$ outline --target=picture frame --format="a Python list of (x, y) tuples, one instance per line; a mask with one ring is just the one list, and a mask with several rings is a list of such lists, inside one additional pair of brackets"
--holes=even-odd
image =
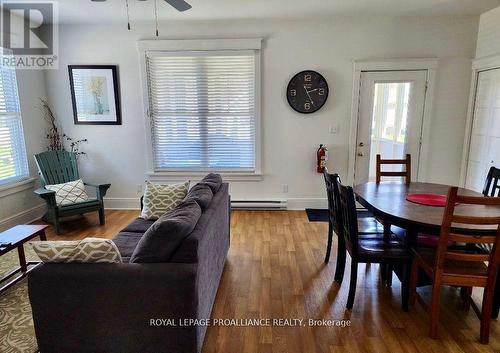
[(74, 124), (109, 125), (122, 125), (121, 118), (120, 93), (118, 75), (118, 70), (116, 65), (68, 65), (68, 69), (73, 110), (74, 120)]

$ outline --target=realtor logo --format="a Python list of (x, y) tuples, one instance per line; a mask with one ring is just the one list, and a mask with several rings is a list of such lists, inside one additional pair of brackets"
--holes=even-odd
[(3, 55), (1, 65), (8, 66), (12, 66), (18, 69), (57, 69), (58, 46), (57, 3), (53, 1), (44, 1), (0, 0), (0, 4), (2, 12), (0, 17), (1, 25), (0, 46), (4, 48), (12, 50), (12, 55)]

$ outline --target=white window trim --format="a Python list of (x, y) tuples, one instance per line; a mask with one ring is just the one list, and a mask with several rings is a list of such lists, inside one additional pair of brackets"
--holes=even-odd
[(146, 58), (146, 53), (153, 51), (163, 52), (168, 51), (212, 51), (235, 50), (258, 50), (255, 61), (255, 170), (247, 173), (243, 172), (223, 172), (219, 173), (228, 181), (257, 181), (262, 180), (262, 135), (261, 130), (262, 126), (261, 121), (261, 60), (262, 38), (253, 38), (251, 39), (220, 39), (198, 40), (142, 40), (137, 43), (139, 53), (141, 86), (142, 84), (143, 115), (145, 123), (146, 151), (146, 163), (147, 167), (146, 176), (149, 180), (160, 181), (173, 181), (188, 178), (196, 179), (201, 176), (207, 174), (200, 171), (182, 171), (180, 172), (170, 171), (155, 172), (154, 167), (151, 130), (149, 114), (149, 103)]
[(418, 177), (418, 181), (424, 181), (427, 177), (427, 157), (429, 154), (430, 140), (430, 136), (433, 114), (433, 105), (437, 68), (438, 70), (439, 59), (435, 58), (411, 59), (366, 60), (357, 60), (353, 61), (353, 84), (352, 103), (349, 142), (348, 167), (348, 183), (352, 184), (354, 181), (354, 176), (356, 153), (357, 129), (359, 110), (360, 89), (361, 74), (365, 71), (392, 71), (423, 70), (427, 70), (427, 89), (425, 99), (425, 105), (423, 118), (422, 135), (422, 140), (420, 154)]
[(36, 179), (37, 178), (31, 177), (27, 177), (26, 179), (10, 182), (12, 183), (5, 184), (0, 186), (0, 198), (13, 194), (26, 190), (31, 189), (33, 189)]
[(467, 174), (468, 163), (470, 148), (471, 138), (474, 116), (478, 79), (480, 72), (500, 68), (500, 54), (472, 60), (472, 75), (471, 80), (467, 114), (463, 148), (459, 184), (461, 187), (465, 187)]

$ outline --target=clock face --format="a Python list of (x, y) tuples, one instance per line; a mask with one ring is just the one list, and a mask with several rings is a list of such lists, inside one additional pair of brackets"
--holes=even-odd
[(290, 81), (287, 88), (287, 99), (291, 107), (297, 112), (306, 114), (318, 111), (326, 102), (329, 92), (328, 85), (324, 77), (317, 72), (308, 70), (309, 71), (303, 71), (295, 75)]

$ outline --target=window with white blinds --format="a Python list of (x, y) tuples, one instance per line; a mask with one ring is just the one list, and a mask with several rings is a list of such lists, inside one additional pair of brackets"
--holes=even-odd
[(146, 52), (146, 63), (149, 97), (153, 159), (155, 171), (205, 171), (254, 172), (256, 163), (256, 57), (258, 51), (240, 51), (156, 52)]
[[(0, 185), (2, 185), (27, 178), (29, 174), (25, 146), (18, 93), (15, 68), (0, 65)], [(3, 56), (11, 55), (7, 49), (0, 49)]]

